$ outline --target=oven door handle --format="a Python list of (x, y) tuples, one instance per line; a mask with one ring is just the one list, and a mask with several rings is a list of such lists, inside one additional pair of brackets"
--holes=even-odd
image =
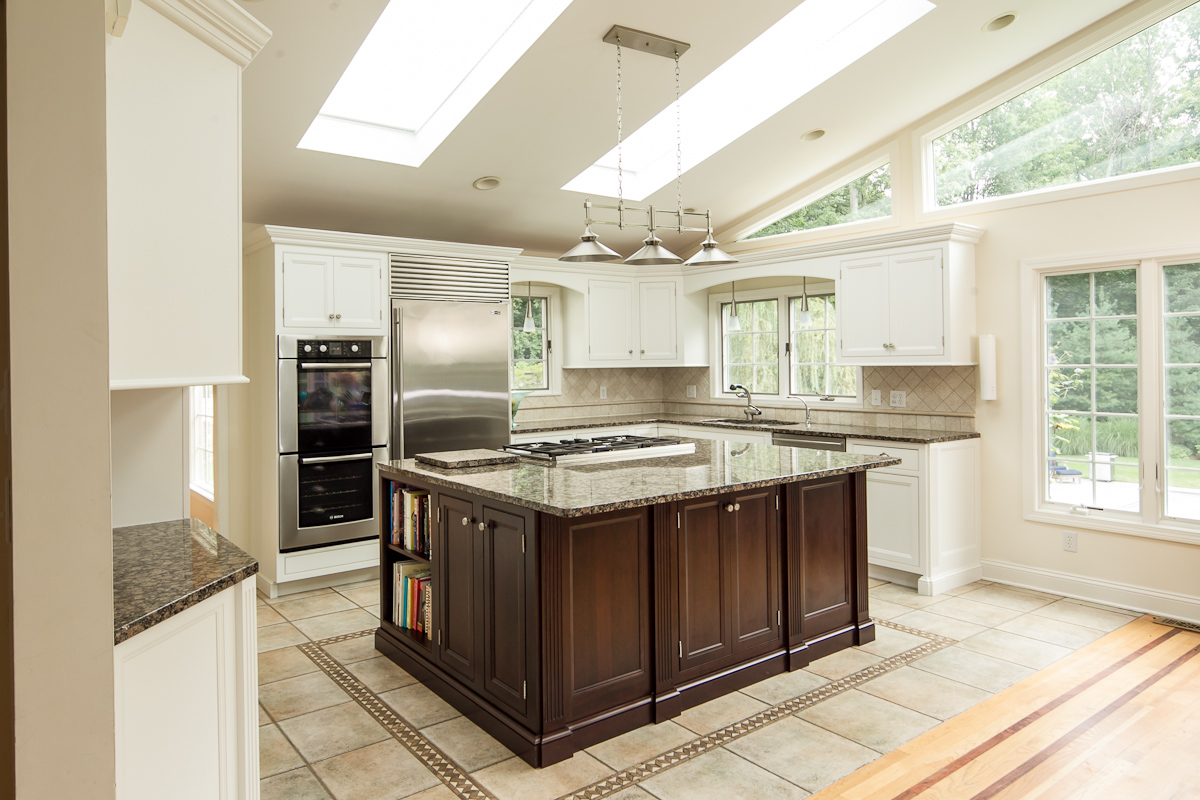
[(298, 364), (298, 369), (338, 369), (369, 368), (372, 366), (369, 361), (367, 362), (302, 362)]
[(373, 453), (364, 453), (366, 454), (354, 455), (331, 456), (300, 458), (299, 463), (303, 465), (323, 463), (342, 462), (361, 460), (368, 460), (373, 458)]

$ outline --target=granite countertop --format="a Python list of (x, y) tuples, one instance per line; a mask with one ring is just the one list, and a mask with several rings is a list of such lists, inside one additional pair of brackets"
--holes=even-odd
[(850, 425), (815, 423), (807, 429), (803, 422), (792, 424), (769, 420), (753, 424), (727, 423), (704, 417), (680, 415), (639, 416), (633, 415), (615, 416), (584, 417), (572, 420), (520, 423), (513, 429), (513, 433), (538, 433), (622, 425), (649, 424), (678, 424), (736, 430), (789, 433), (811, 436), (858, 438), (919, 444), (928, 444), (980, 438), (980, 434), (976, 432), (937, 430), (916, 430), (863, 425)]
[(118, 644), (257, 573), (259, 566), (256, 560), (199, 520), (185, 519), (113, 529), (114, 644)]
[(721, 493), (854, 472), (901, 463), (899, 459), (764, 445), (691, 439), (696, 443), (696, 453), (632, 461), (591, 464), (574, 463), (554, 466), (522, 458), (516, 464), (468, 469), (446, 470), (419, 464), (413, 459), (377, 464), (384, 477), (416, 479), (568, 518)]

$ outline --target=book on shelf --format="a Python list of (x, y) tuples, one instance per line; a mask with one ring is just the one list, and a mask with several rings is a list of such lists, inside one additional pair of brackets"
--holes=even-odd
[(423, 563), (410, 561), (397, 561), (393, 566), (393, 609), (392, 618), (395, 624), (424, 634), (430, 628), (430, 605), (431, 575), (429, 566)]
[(391, 543), (415, 553), (428, 555), (431, 541), (430, 498), (428, 491), (409, 489), (393, 482), (390, 507), (391, 527)]

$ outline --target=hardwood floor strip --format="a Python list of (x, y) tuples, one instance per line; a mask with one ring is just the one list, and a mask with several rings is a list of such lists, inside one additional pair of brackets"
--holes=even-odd
[(1115, 662), (1083, 682), (1075, 686), (993, 736), (984, 742), (894, 797), (893, 800), (911, 800), (966, 766), (1014, 735), (1123, 667), (1180, 633), (1180, 629), (1173, 629)]

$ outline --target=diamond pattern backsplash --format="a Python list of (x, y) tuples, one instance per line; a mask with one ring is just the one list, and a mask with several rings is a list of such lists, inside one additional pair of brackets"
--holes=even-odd
[(864, 379), (864, 396), (869, 398), (871, 390), (881, 390), (883, 405), (877, 408), (869, 407), (872, 411), (888, 411), (889, 393), (893, 390), (902, 390), (907, 393), (905, 410), (911, 413), (961, 413), (974, 414), (975, 410), (977, 378), (975, 366), (936, 367), (917, 366), (913, 367), (865, 367), (863, 371)]

